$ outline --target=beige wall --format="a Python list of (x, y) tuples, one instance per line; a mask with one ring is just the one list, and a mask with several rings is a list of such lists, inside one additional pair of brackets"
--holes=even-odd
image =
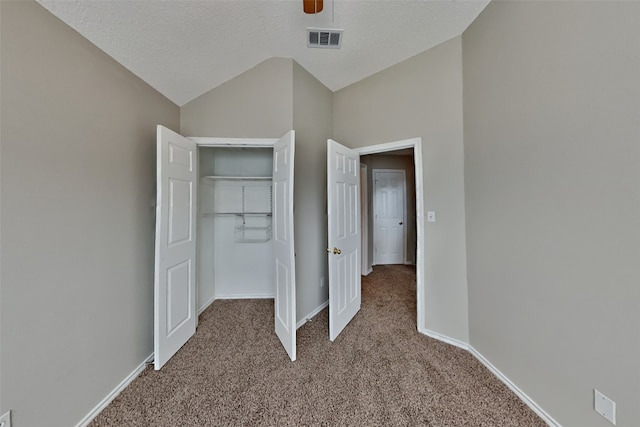
[[(293, 123), (296, 134), (295, 173), (294, 191), (295, 195), (295, 232), (296, 254), (297, 306), (297, 321), (303, 320), (309, 313), (328, 300), (328, 272), (326, 248), (327, 242), (327, 192), (326, 163), (327, 139), (331, 138), (333, 130), (332, 111), (333, 93), (297, 63), (293, 61)], [(320, 287), (320, 279), (324, 278), (324, 288)]]
[(416, 220), (414, 160), (413, 156), (401, 155), (377, 154), (360, 156), (361, 164), (367, 165), (368, 239), (368, 260), (367, 265), (372, 265), (374, 252), (374, 240), (373, 236), (374, 224), (374, 210), (373, 206), (374, 198), (373, 192), (374, 186), (372, 173), (374, 169), (391, 169), (402, 170), (405, 172), (406, 186), (406, 214), (407, 240), (405, 249), (406, 253), (405, 259), (410, 263), (415, 263), (416, 251)]
[(153, 335), (153, 255), (155, 156), (155, 126), (160, 123), (177, 130), (179, 123), (179, 109), (56, 18), (35, 2), (1, 2), (1, 101), (2, 120), (1, 199), (1, 339), (2, 399), (0, 413), (12, 408), (14, 426), (73, 426), (151, 354)]
[(640, 110), (640, 2), (492, 2), (463, 35), (465, 164), (470, 322), (470, 343), (563, 426), (604, 426), (611, 425), (593, 410), (593, 387), (618, 402), (618, 426), (636, 426), (640, 419), (640, 370), (638, 366), (640, 350)]
[(426, 325), (422, 325), (430, 330), (464, 342), (468, 340), (466, 266), (465, 251), (465, 220), (463, 174), (462, 93), (462, 57), (461, 38), (458, 37), (339, 91), (334, 94), (334, 136), (337, 141), (353, 148), (422, 136), (425, 210), (437, 211), (437, 223), (425, 223), (425, 243)]
[(231, 80), (209, 91), (180, 108), (181, 134), (186, 136), (209, 137), (231, 137), (278, 138), (293, 128), (293, 68), (291, 59), (273, 58), (262, 63)]

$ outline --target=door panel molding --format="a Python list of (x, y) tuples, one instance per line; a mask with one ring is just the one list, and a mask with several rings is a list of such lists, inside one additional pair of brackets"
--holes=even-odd
[(184, 345), (195, 332), (197, 323), (196, 294), (196, 205), (195, 196), (197, 189), (196, 144), (163, 126), (157, 126), (157, 182), (156, 237), (154, 277), (154, 366), (157, 371)]
[(360, 168), (359, 155), (353, 150), (330, 139), (327, 142), (327, 180), (328, 234), (329, 296), (329, 338), (333, 342), (358, 312), (361, 304), (361, 271), (360, 182)]
[[(372, 175), (373, 187), (372, 191), (373, 197), (373, 210), (374, 226), (373, 230), (374, 252), (374, 265), (381, 264), (400, 264), (407, 263), (407, 233), (408, 229), (407, 218), (407, 193), (406, 172), (402, 169), (372, 169)], [(397, 260), (393, 256), (380, 253), (381, 238), (380, 233), (379, 226), (382, 219), (378, 217), (381, 214), (380, 209), (381, 196), (378, 192), (379, 186), (376, 175), (390, 174), (388, 173), (401, 175), (402, 214), (398, 220), (402, 228), (402, 233), (401, 254)], [(387, 244), (393, 236), (386, 235)], [(393, 224), (386, 224), (390, 227)], [(392, 221), (385, 221), (389, 223)]]

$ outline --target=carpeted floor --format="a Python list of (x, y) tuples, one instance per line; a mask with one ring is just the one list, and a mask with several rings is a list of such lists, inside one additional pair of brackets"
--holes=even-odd
[(407, 266), (376, 266), (373, 273), (362, 279), (362, 309), (333, 344), (328, 338), (328, 313), (326, 309), (300, 329), (297, 336), (298, 360), (291, 363), (273, 331), (273, 300), (218, 300), (201, 315), (196, 334), (159, 373), (149, 367), (92, 422), (89, 426), (248, 426), (259, 425), (298, 426), (321, 425), (329, 426), (410, 425), (435, 426), (545, 426), (543, 422), (505, 386), (467, 352), (422, 335), (416, 331), (415, 269)]

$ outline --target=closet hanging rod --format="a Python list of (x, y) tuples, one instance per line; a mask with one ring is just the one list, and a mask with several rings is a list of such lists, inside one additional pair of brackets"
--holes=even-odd
[(227, 215), (232, 216), (230, 215), (237, 216), (249, 216), (247, 217), (256, 216), (271, 216), (273, 212), (203, 212), (202, 215), (204, 216)]
[(273, 178), (270, 176), (263, 177), (253, 176), (204, 176), (201, 178), (204, 178), (212, 180), (258, 180), (267, 181), (267, 180), (271, 181)]

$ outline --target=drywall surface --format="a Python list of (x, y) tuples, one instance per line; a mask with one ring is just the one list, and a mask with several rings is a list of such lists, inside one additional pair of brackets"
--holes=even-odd
[(405, 212), (406, 218), (407, 235), (405, 259), (411, 264), (415, 264), (416, 252), (416, 227), (415, 182), (414, 161), (413, 156), (380, 154), (360, 156), (361, 164), (367, 164), (367, 189), (368, 211), (368, 260), (367, 265), (372, 265), (374, 257), (374, 229), (375, 225), (374, 214), (374, 196), (373, 169), (390, 169), (401, 170), (405, 172), (406, 188)]
[[(326, 247), (327, 243), (327, 163), (326, 159), (327, 141), (332, 135), (332, 92), (294, 61), (293, 66), (293, 121), (296, 137), (294, 200), (296, 260), (297, 302), (297, 321), (303, 320), (306, 316), (328, 300), (328, 271)], [(320, 279), (324, 278), (324, 286), (320, 287)]]
[(279, 138), (293, 128), (292, 59), (272, 58), (200, 96), (180, 108), (181, 132), (184, 136), (199, 137), (230, 137)]
[(637, 426), (640, 420), (640, 370), (638, 364), (640, 353), (640, 165), (640, 49), (639, 2), (492, 2), (463, 35), (465, 166), (470, 320), (470, 343), (563, 426), (609, 426), (593, 409), (593, 387), (617, 402), (618, 426)]
[(437, 223), (425, 223), (425, 244), (426, 324), (422, 327), (464, 342), (468, 341), (466, 264), (465, 253), (465, 226), (463, 160), (462, 103), (462, 63), (461, 38), (458, 37), (339, 91), (334, 94), (334, 140), (353, 148), (422, 136), (425, 210), (437, 211)]
[(76, 424), (151, 354), (153, 346), (153, 262), (155, 142), (156, 123), (178, 129), (180, 109), (34, 2), (2, 2), (1, 7), (1, 85), (2, 203), (1, 314), (2, 412), (13, 410), (13, 425), (24, 427), (52, 425), (69, 426)]

